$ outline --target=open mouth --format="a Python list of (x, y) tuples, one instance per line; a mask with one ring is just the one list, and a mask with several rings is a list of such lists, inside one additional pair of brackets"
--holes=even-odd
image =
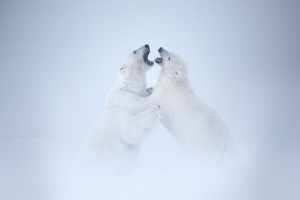
[(155, 61), (157, 64), (161, 64), (163, 61), (163, 55), (165, 51), (166, 53), (166, 50), (162, 47), (161, 46), (158, 50), (159, 53), (161, 57), (157, 57), (155, 60)]
[(163, 62), (163, 58), (161, 57), (157, 57), (155, 60), (155, 61), (157, 64), (161, 64)]
[(150, 49), (148, 48), (146, 48), (143, 55), (143, 59), (144, 61), (147, 65), (151, 66), (155, 63), (154, 62), (149, 60), (148, 57), (150, 53)]

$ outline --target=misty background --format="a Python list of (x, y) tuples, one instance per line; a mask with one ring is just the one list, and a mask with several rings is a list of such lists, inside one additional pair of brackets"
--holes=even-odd
[[(69, 169), (77, 151), (85, 136), (94, 132), (101, 126), (100, 117), (106, 95), (115, 79), (119, 66), (125, 62), (130, 51), (146, 43), (150, 43), (151, 49), (150, 58), (154, 59), (157, 55), (157, 49), (162, 46), (181, 55), (188, 64), (189, 75), (193, 88), (202, 99), (219, 113), (227, 124), (236, 142), (243, 157), (243, 167), (237, 172), (231, 173), (240, 180), (230, 185), (226, 180), (232, 180), (231, 174), (221, 183), (213, 174), (202, 175), (196, 167), (191, 164), (182, 164), (183, 159), (178, 157), (176, 144), (170, 134), (161, 127), (157, 127), (145, 142), (141, 154), (141, 166), (137, 173), (126, 178), (96, 176), (97, 172), (91, 171), (91, 176), (102, 179), (102, 186), (89, 181), (91, 187), (97, 187), (99, 193), (88, 193), (92, 196), (102, 199), (194, 199), (207, 198), (223, 199), (228, 196), (234, 199), (271, 199), (299, 199), (300, 135), (300, 100), (299, 21), (300, 1), (240, 1), (234, 0), (222, 1), (218, 0), (196, 1), (76, 1), (72, 0), (34, 1), (1, 0), (0, 6), (0, 199), (58, 199), (58, 191), (64, 191), (67, 186), (62, 177)], [(160, 70), (156, 64), (148, 74), (148, 85), (154, 85)], [(210, 194), (223, 194), (218, 191), (225, 191), (226, 195), (216, 196)]]

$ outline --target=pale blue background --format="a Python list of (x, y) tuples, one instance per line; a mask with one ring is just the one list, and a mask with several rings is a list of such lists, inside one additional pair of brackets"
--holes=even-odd
[[(75, 151), (83, 136), (97, 129), (105, 95), (111, 86), (120, 65), (125, 62), (128, 52), (146, 43), (151, 45), (151, 59), (158, 55), (156, 50), (161, 46), (179, 53), (187, 62), (192, 85), (199, 95), (222, 116), (251, 162), (251, 166), (244, 181), (246, 194), (259, 196), (262, 189), (266, 195), (278, 197), (289, 195), (297, 199), (300, 195), (296, 189), (299, 184), (299, 162), (300, 128), (299, 87), (300, 81), (299, 50), (299, 1), (224, 1), (218, 0), (194, 1), (31, 1), (2, 0), (0, 6), (0, 162), (0, 194), (0, 199), (51, 199), (53, 185), (50, 174), (60, 167), (60, 163)], [(173, 148), (173, 144), (164, 131), (161, 135), (153, 136), (146, 145), (146, 151), (166, 151)], [(149, 83), (154, 84), (159, 71), (158, 65), (149, 74)], [(176, 185), (173, 192), (176, 198)], [(172, 188), (172, 180), (168, 186)]]

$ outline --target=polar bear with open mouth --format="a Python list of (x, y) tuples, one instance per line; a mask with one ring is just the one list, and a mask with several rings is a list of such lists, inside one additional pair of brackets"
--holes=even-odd
[(159, 50), (160, 57), (156, 58), (155, 62), (160, 65), (161, 69), (158, 81), (153, 91), (152, 97), (156, 103), (160, 105), (160, 114), (161, 122), (175, 137), (178, 142), (189, 149), (192, 149), (195, 153), (210, 157), (213, 155), (222, 156), (227, 142), (227, 129), (223, 122), (214, 111), (198, 98), (192, 89), (188, 77), (186, 65), (179, 56), (160, 47)]
[(126, 64), (123, 65), (119, 68), (118, 77), (114, 84), (114, 85), (107, 97), (105, 105), (104, 118), (100, 132), (97, 135), (95, 146), (99, 156), (103, 156), (107, 158), (122, 158), (135, 157), (143, 140), (149, 131), (155, 124), (158, 118), (158, 113), (159, 107), (149, 100), (152, 90), (146, 88), (146, 73), (154, 63), (148, 59), (150, 48), (148, 44), (147, 44), (130, 53)]

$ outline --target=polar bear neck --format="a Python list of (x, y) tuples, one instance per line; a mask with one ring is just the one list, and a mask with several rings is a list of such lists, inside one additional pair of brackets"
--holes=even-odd
[(133, 79), (125, 78), (127, 79), (121, 78), (121, 80), (118, 80), (116, 85), (116, 89), (119, 89), (134, 93), (138, 94), (139, 95), (143, 95), (146, 89), (146, 81), (145, 77), (142, 77)]
[(174, 78), (171, 74), (167, 72), (163, 69), (162, 69), (160, 73), (159, 78), (157, 84), (158, 85), (162, 88), (160, 89), (178, 89), (182, 88), (186, 91), (191, 89), (189, 82), (187, 79), (178, 81), (174, 80)]

